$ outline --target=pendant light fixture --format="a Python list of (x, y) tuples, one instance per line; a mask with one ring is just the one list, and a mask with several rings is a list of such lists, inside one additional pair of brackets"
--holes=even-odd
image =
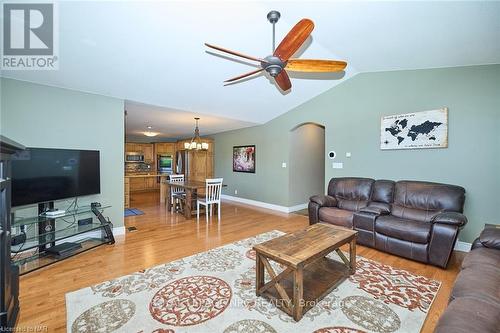
[(199, 134), (198, 122), (200, 118), (198, 117), (193, 118), (195, 119), (196, 124), (194, 137), (192, 138), (191, 142), (185, 142), (184, 144), (184, 148), (188, 150), (208, 150), (209, 146), (208, 142), (203, 142)]

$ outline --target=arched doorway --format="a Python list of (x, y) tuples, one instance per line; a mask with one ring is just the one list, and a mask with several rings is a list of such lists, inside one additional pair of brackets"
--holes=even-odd
[(289, 176), (289, 206), (294, 206), (307, 203), (311, 195), (320, 194), (324, 193), (325, 183), (325, 127), (319, 124), (309, 122), (298, 125), (291, 130), (290, 137)]

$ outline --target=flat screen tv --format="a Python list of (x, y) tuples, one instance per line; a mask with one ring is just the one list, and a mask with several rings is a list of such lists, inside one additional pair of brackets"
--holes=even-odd
[(100, 163), (99, 151), (86, 150), (53, 149), (39, 148), (29, 148), (12, 157), (12, 206), (20, 206), (70, 198), (80, 196), (96, 194), (100, 193)]

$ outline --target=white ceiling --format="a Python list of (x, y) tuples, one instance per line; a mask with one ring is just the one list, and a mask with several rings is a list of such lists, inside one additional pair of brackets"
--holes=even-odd
[[(357, 73), (362, 72), (500, 63), (500, 2), (473, 1), (469, 2), (386, 2), (364, 1), (336, 2), (293, 1), (273, 2), (228, 1), (168, 2), (77, 2), (59, 2), (60, 66), (59, 71), (3, 71), (2, 76), (117, 97), (135, 103), (127, 103), (130, 119), (129, 134), (143, 129), (145, 123), (158, 122), (166, 138), (172, 136), (179, 118), (179, 125), (195, 114), (202, 114), (202, 134), (252, 125), (266, 122), (319, 94)], [(302, 58), (329, 58), (348, 61), (348, 68), (342, 75), (309, 77), (305, 79), (292, 78), (293, 88), (285, 96), (263, 75), (242, 83), (224, 87), (222, 80), (250, 71), (254, 68), (237, 61), (231, 61), (209, 54), (203, 43), (208, 42), (261, 58), (271, 53), (271, 26), (265, 18), (270, 9), (278, 9), (283, 15), (276, 28), (278, 42), (298, 20), (306, 16), (315, 22), (315, 28), (306, 46), (298, 52)], [(192, 132), (193, 123), (184, 137)], [(185, 117), (178, 116), (184, 111), (188, 112)], [(161, 111), (170, 116), (161, 117)]]
[[(200, 135), (207, 136), (212, 134), (235, 129), (257, 125), (258, 124), (228, 118), (173, 109), (148, 105), (134, 102), (126, 101), (125, 106), (127, 113), (125, 124), (126, 124), (126, 135), (127, 141), (134, 142), (154, 142), (167, 141), (170, 139), (179, 139), (193, 137), (194, 133), (195, 123), (194, 117), (200, 117), (199, 123)], [(146, 137), (143, 133), (147, 131), (159, 133), (156, 137)], [(148, 126), (153, 127), (148, 130)]]

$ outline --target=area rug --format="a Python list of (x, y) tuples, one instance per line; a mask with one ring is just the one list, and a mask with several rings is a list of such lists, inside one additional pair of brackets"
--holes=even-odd
[(144, 212), (138, 209), (134, 208), (126, 208), (124, 211), (124, 217), (134, 216), (139, 215), (144, 215)]
[[(212, 332), (227, 333), (318, 333), (403, 332), (408, 333), (420, 331), (430, 307), (440, 287), (440, 282), (357, 256), (357, 272), (342, 283), (297, 322), (269, 302), (255, 295), (255, 252), (251, 249), (255, 244), (283, 235), (278, 231), (272, 231), (175, 261), (154, 267), (66, 294), (67, 320), (67, 332), (115, 332), (168, 333), (193, 332), (208, 333)], [(330, 258), (341, 261), (337, 254), (330, 254)], [(272, 263), (276, 270), (280, 270), (278, 263)]]

